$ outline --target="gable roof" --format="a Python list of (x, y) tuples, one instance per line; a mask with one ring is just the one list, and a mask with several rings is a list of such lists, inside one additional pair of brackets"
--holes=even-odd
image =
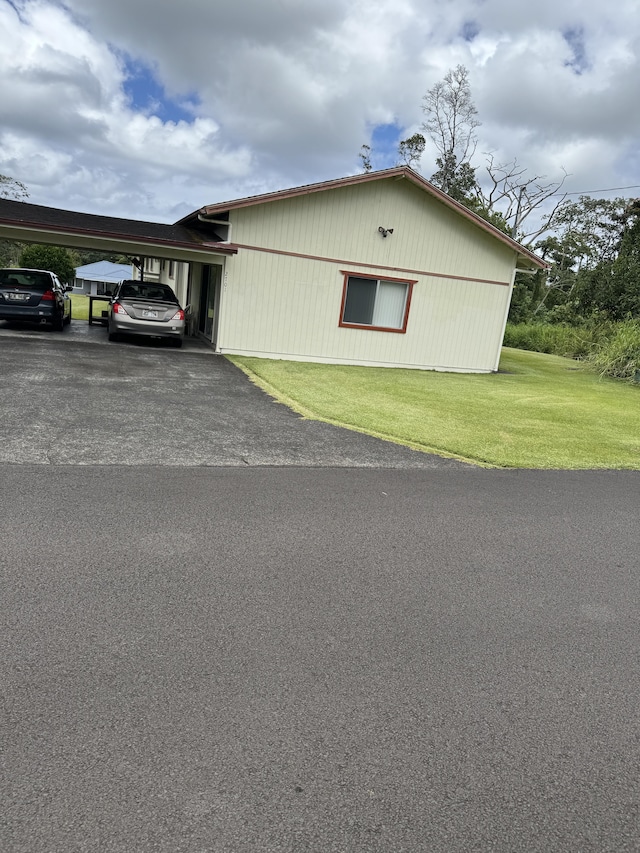
[(436, 187), (412, 169), (404, 165), (389, 169), (364, 173), (343, 178), (326, 181), (278, 191), (204, 206), (178, 221), (177, 225), (193, 225), (202, 217), (213, 217), (217, 214), (223, 214), (235, 209), (256, 205), (267, 204), (272, 202), (364, 183), (392, 178), (407, 180), (511, 248), (530, 265), (545, 270), (549, 265), (533, 252), (519, 243)]

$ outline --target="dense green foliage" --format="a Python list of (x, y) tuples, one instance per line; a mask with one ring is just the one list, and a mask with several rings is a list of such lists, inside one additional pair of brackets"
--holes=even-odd
[(588, 355), (587, 360), (600, 374), (636, 382), (640, 381), (640, 321), (625, 321), (614, 326), (611, 335), (592, 349)]
[(505, 345), (583, 359), (603, 375), (637, 381), (640, 369), (640, 202), (621, 199), (610, 201), (583, 198), (567, 205), (560, 211), (565, 230), (540, 242), (539, 247), (552, 265), (550, 272), (518, 278), (515, 284), (505, 339)]
[(638, 382), (640, 376), (640, 321), (631, 319), (618, 322), (607, 320), (594, 321), (580, 325), (541, 323), (529, 323), (507, 324), (504, 342), (505, 346), (583, 360), (601, 375)]
[(35, 269), (47, 270), (55, 273), (63, 283), (73, 283), (75, 275), (75, 266), (69, 251), (60, 247), (34, 244), (25, 247), (20, 255), (19, 262), (20, 266)]
[(506, 328), (504, 342), (505, 346), (577, 359), (585, 359), (594, 348), (602, 344), (610, 334), (611, 323), (593, 324), (577, 327), (564, 324), (536, 323), (521, 323), (515, 324), (509, 323)]
[(514, 290), (509, 320), (515, 323), (533, 321), (579, 325), (605, 319), (616, 321), (640, 317), (640, 201), (623, 199), (607, 200), (582, 197), (578, 202), (565, 202), (557, 213), (555, 233), (538, 242), (535, 247), (551, 265), (550, 271), (532, 276), (518, 276)]

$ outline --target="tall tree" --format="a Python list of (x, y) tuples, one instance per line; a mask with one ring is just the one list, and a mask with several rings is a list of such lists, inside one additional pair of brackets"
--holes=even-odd
[(422, 128), (432, 140), (438, 152), (436, 160), (437, 169), (430, 180), (454, 198), (526, 245), (532, 246), (539, 236), (554, 227), (554, 214), (565, 198), (558, 194), (567, 174), (559, 181), (545, 182), (544, 176), (535, 175), (531, 178), (515, 159), (505, 164), (496, 162), (492, 154), (486, 154), (486, 174), (479, 178), (477, 174), (478, 168), (472, 162), (478, 143), (476, 128), (481, 124), (472, 98), (468, 72), (464, 66), (458, 65), (428, 91), (423, 100), (423, 111), (426, 117)]
[(444, 189), (444, 183), (448, 188), (444, 191), (453, 198), (482, 215), (485, 209), (481, 203), (479, 190), (476, 179), (475, 170), (468, 162), (458, 163), (455, 153), (451, 153), (436, 159), (437, 171), (431, 176), (431, 181), (434, 185)]
[(398, 146), (398, 153), (399, 165), (405, 165), (412, 168), (417, 168), (426, 145), (426, 141), (423, 135), (419, 133), (416, 133), (404, 140), (401, 140)]
[(470, 174), (475, 172), (470, 163), (477, 146), (476, 128), (480, 125), (476, 108), (471, 95), (468, 70), (460, 64), (455, 69), (449, 70), (443, 79), (435, 84), (426, 94), (423, 99), (423, 110), (425, 118), (422, 128), (435, 145), (439, 155), (436, 161), (438, 169), (431, 178), (433, 183), (447, 193), (453, 188), (459, 189), (461, 170), (466, 170), (466, 175), (463, 179), (463, 185), (468, 185)]

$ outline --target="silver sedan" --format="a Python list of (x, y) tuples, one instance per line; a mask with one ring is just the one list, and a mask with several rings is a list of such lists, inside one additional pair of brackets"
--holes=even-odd
[(118, 340), (121, 335), (131, 335), (153, 337), (170, 339), (176, 347), (181, 347), (185, 329), (185, 313), (169, 285), (131, 280), (125, 280), (118, 285), (109, 306), (108, 333), (110, 341)]

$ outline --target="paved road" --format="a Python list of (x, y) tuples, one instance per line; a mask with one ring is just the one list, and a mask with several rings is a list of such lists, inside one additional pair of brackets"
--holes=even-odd
[[(639, 475), (634, 472), (508, 472), (459, 467), (412, 468), (178, 465), (172, 456), (169, 464), (53, 464), (0, 462), (0, 607), (2, 726), (0, 849), (9, 853), (66, 853), (70, 851), (226, 853), (261, 851), (430, 851), (559, 851), (623, 853), (640, 850), (640, 671)], [(172, 372), (181, 359), (185, 370), (211, 356), (168, 352)], [(72, 434), (86, 415), (81, 408), (67, 417)], [(25, 423), (33, 410), (25, 398)]]

